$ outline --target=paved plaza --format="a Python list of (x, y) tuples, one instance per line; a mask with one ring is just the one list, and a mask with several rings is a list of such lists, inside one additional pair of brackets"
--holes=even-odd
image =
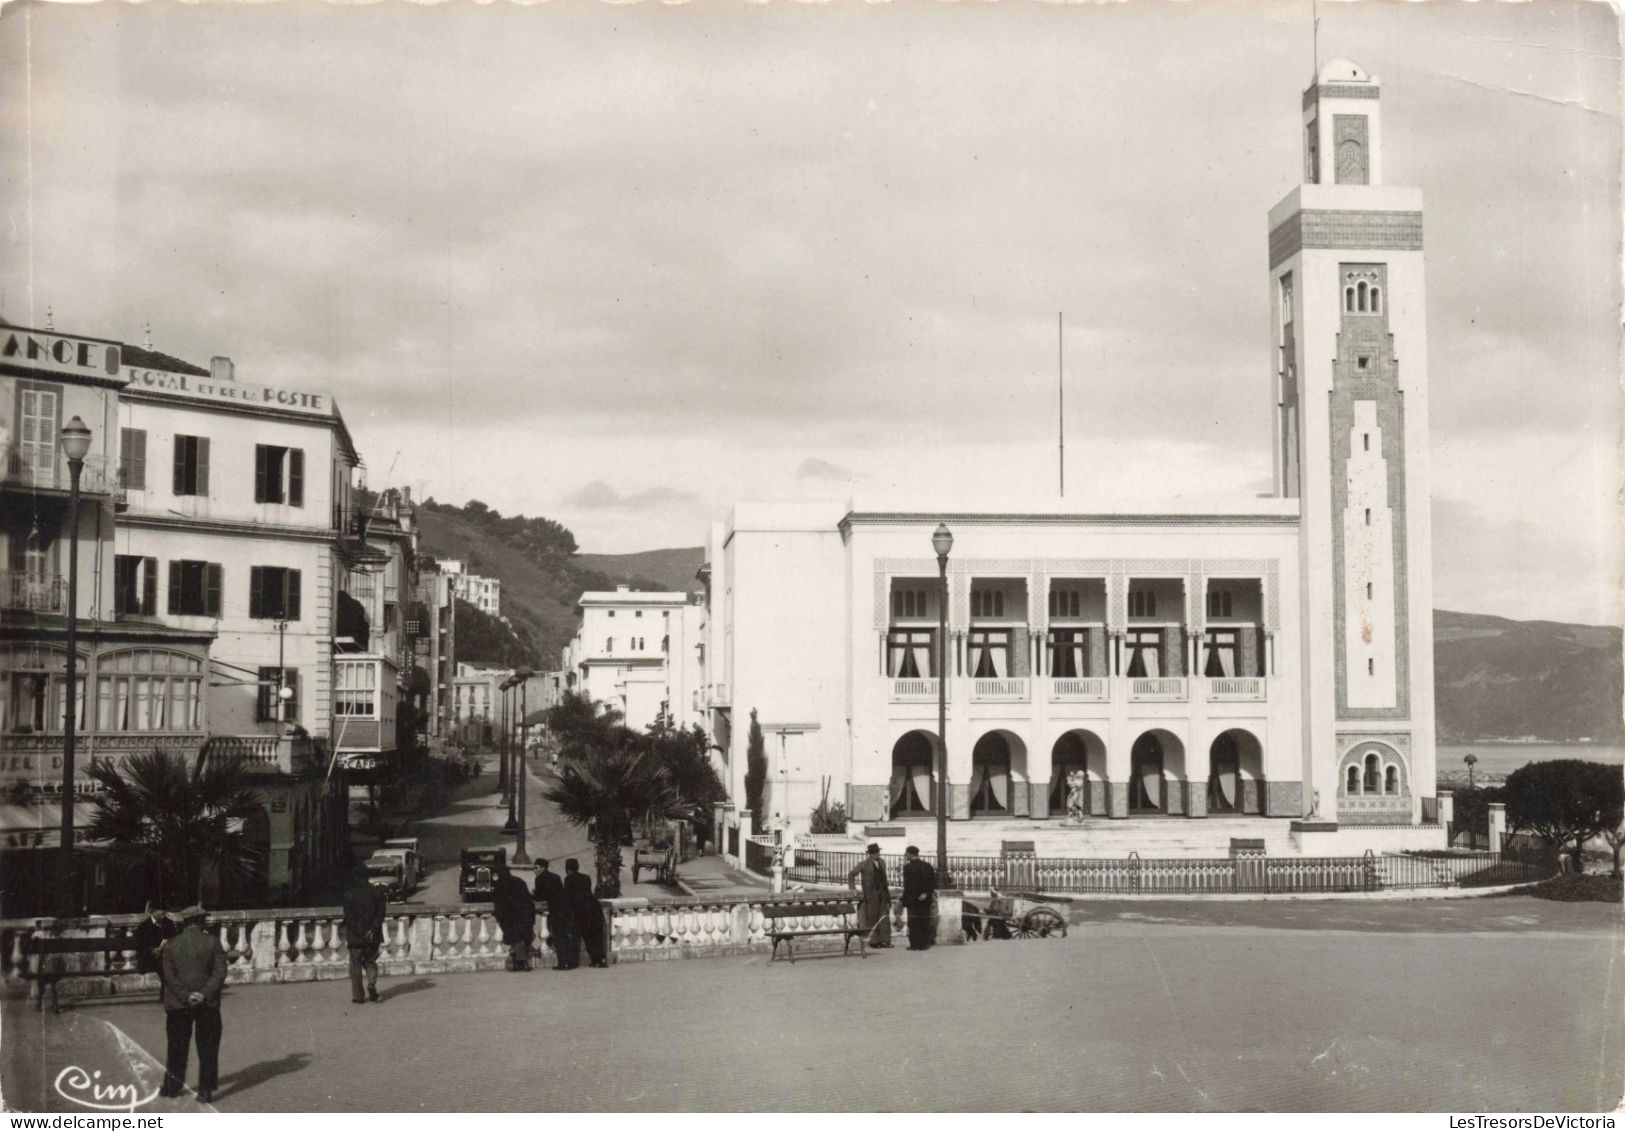
[[(228, 988), (220, 1111), (379, 1110), (947, 1109), (1274, 1110), (1611, 1110), (1620, 1102), (1625, 1051), (1618, 908), (1507, 898), (1455, 902), (1219, 904), (1169, 901), (1080, 904), (1071, 937), (773, 964), (758, 956), (622, 965), (606, 970), (386, 978), (382, 1005), (351, 1006), (345, 982)], [(162, 1050), (162, 1012), (151, 1000), (89, 1003), (54, 1019), (6, 1007), (3, 1076), (8, 1104), (71, 1110), (49, 1087), (65, 1065), (153, 1080)]]

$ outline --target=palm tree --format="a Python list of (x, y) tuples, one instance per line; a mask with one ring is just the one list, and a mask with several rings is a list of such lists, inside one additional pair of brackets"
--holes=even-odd
[[(596, 894), (601, 898), (617, 898), (620, 894), (621, 846), (630, 841), (635, 821), (688, 816), (692, 808), (681, 796), (667, 771), (653, 763), (636, 741), (626, 744), (603, 744), (578, 750), (562, 764), (557, 777), (543, 791), (544, 798), (555, 804), (565, 819), (587, 828), (595, 849)], [(636, 740), (630, 732), (620, 732)]]
[(224, 883), (252, 874), (258, 865), (257, 851), (231, 824), (260, 814), (262, 802), (250, 787), (248, 771), (241, 759), (200, 756), (191, 764), (167, 752), (155, 751), (116, 761), (97, 761), (88, 768), (89, 776), (102, 786), (87, 832), (90, 838), (111, 841), (122, 850), (115, 857), (129, 872), (143, 874), (154, 887), (153, 896), (163, 904), (200, 901), (204, 864), (214, 864)]

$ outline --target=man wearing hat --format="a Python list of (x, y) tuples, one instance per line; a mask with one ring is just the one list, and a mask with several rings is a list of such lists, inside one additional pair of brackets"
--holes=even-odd
[(936, 887), (935, 869), (920, 858), (920, 850), (911, 844), (905, 851), (905, 862), (903, 868), (902, 904), (908, 915), (909, 950), (927, 950), (933, 941), (932, 917)]
[(201, 906), (193, 905), (179, 913), (184, 929), (160, 949), (167, 1036), (166, 1076), (160, 1094), (173, 1097), (183, 1093), (192, 1036), (195, 1027), (199, 1061), (198, 1096), (204, 1103), (210, 1102), (218, 1083), (218, 1052), (223, 1030), (219, 1002), (227, 971), (227, 958), (218, 937), (203, 931), (206, 914)]
[(885, 864), (881, 858), (879, 845), (871, 842), (862, 861), (849, 872), (849, 886), (854, 890), (861, 888), (857, 916), (857, 925), (868, 932), (868, 945), (877, 948), (891, 948), (890, 897)]

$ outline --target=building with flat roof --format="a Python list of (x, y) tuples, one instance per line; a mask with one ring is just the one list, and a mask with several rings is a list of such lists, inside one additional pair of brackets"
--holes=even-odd
[[(942, 747), (955, 851), (997, 851), (1006, 831), (1050, 851), (1226, 852), (1231, 835), (1263, 839), (1271, 850), (1339, 854), (1394, 847), (1443, 847), (1435, 790), (1426, 336), (1420, 192), (1382, 183), (1379, 83), (1356, 64), (1328, 62), (1303, 97), (1304, 179), (1269, 215), (1268, 248), (1275, 487), (1268, 497), (1205, 499), (1195, 484), (1170, 484), (1163, 499), (982, 500), (916, 497), (737, 506), (708, 538), (704, 690), (732, 798), (743, 807), (749, 717), (756, 716), (769, 764), (758, 824), (804, 831), (826, 781), (862, 826), (935, 821)], [(943, 601), (933, 534), (942, 523), (952, 535)], [(939, 695), (947, 691), (947, 728), (938, 727)], [(1071, 801), (1083, 816), (1065, 823)]]
[(702, 610), (682, 592), (637, 592), (624, 585), (613, 591), (587, 591), (579, 598), (580, 620), (575, 638), (562, 650), (560, 679), (545, 682), (620, 710), (626, 725), (640, 730), (653, 723), (663, 710), (679, 727), (703, 723), (704, 716), (700, 692)]

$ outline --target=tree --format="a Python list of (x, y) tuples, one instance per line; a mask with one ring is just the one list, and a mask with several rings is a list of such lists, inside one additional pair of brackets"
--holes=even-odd
[(608, 745), (579, 749), (573, 758), (563, 761), (557, 778), (543, 790), (543, 797), (555, 804), (565, 818), (588, 829), (595, 851), (596, 893), (600, 899), (620, 897), (621, 846), (630, 841), (637, 820), (657, 821), (690, 814), (667, 770), (652, 763), (648, 750), (639, 748), (636, 735), (620, 727), (619, 736), (629, 736), (633, 742), (619, 746)]
[(728, 795), (711, 761), (709, 738), (698, 724), (686, 729), (676, 726), (664, 706), (644, 737), (653, 764), (668, 773), (682, 800), (694, 807), (693, 821), (711, 834), (713, 807)]
[(566, 690), (558, 704), (548, 709), (547, 716), (548, 730), (558, 743), (561, 760), (566, 760), (609, 742), (615, 730), (621, 729), (622, 716), (618, 709), (595, 701), (584, 695)]
[(765, 745), (755, 708), (750, 711), (750, 723), (747, 739), (746, 773), (744, 782), (746, 806), (751, 812), (759, 832), (764, 816), (764, 794), (767, 772)]
[[(1469, 843), (1477, 845), (1477, 838), (1487, 838), (1489, 833), (1489, 804), (1504, 801), (1504, 789), (1497, 787), (1474, 788), (1470, 787), (1454, 791), (1452, 831), (1466, 831), (1475, 839)], [(1499, 846), (1491, 846), (1493, 850)]]
[(523, 639), (507, 624), (461, 598), (456, 598), (456, 652), (458, 662), (485, 662), (518, 669), (537, 666), (535, 650), (531, 644)]
[(113, 859), (154, 886), (153, 896), (163, 905), (201, 901), (204, 866), (213, 863), (225, 885), (252, 875), (263, 862), (241, 833), (231, 831), (231, 823), (258, 815), (262, 802), (252, 789), (245, 764), (240, 759), (202, 756), (191, 764), (162, 750), (117, 761), (94, 761), (86, 772), (102, 786), (87, 832), (92, 839), (112, 841), (120, 850)]
[(1617, 827), (1603, 831), (1602, 836), (1611, 849), (1613, 858), (1612, 865), (1612, 876), (1621, 877), (1621, 851), (1625, 844), (1625, 821)]
[(1582, 867), (1584, 845), (1590, 838), (1604, 836), (1620, 826), (1625, 805), (1625, 781), (1619, 768), (1576, 759), (1528, 763), (1508, 776), (1504, 789), (1508, 822), (1512, 829), (1531, 831), (1549, 843), (1571, 854), (1577, 871)]

